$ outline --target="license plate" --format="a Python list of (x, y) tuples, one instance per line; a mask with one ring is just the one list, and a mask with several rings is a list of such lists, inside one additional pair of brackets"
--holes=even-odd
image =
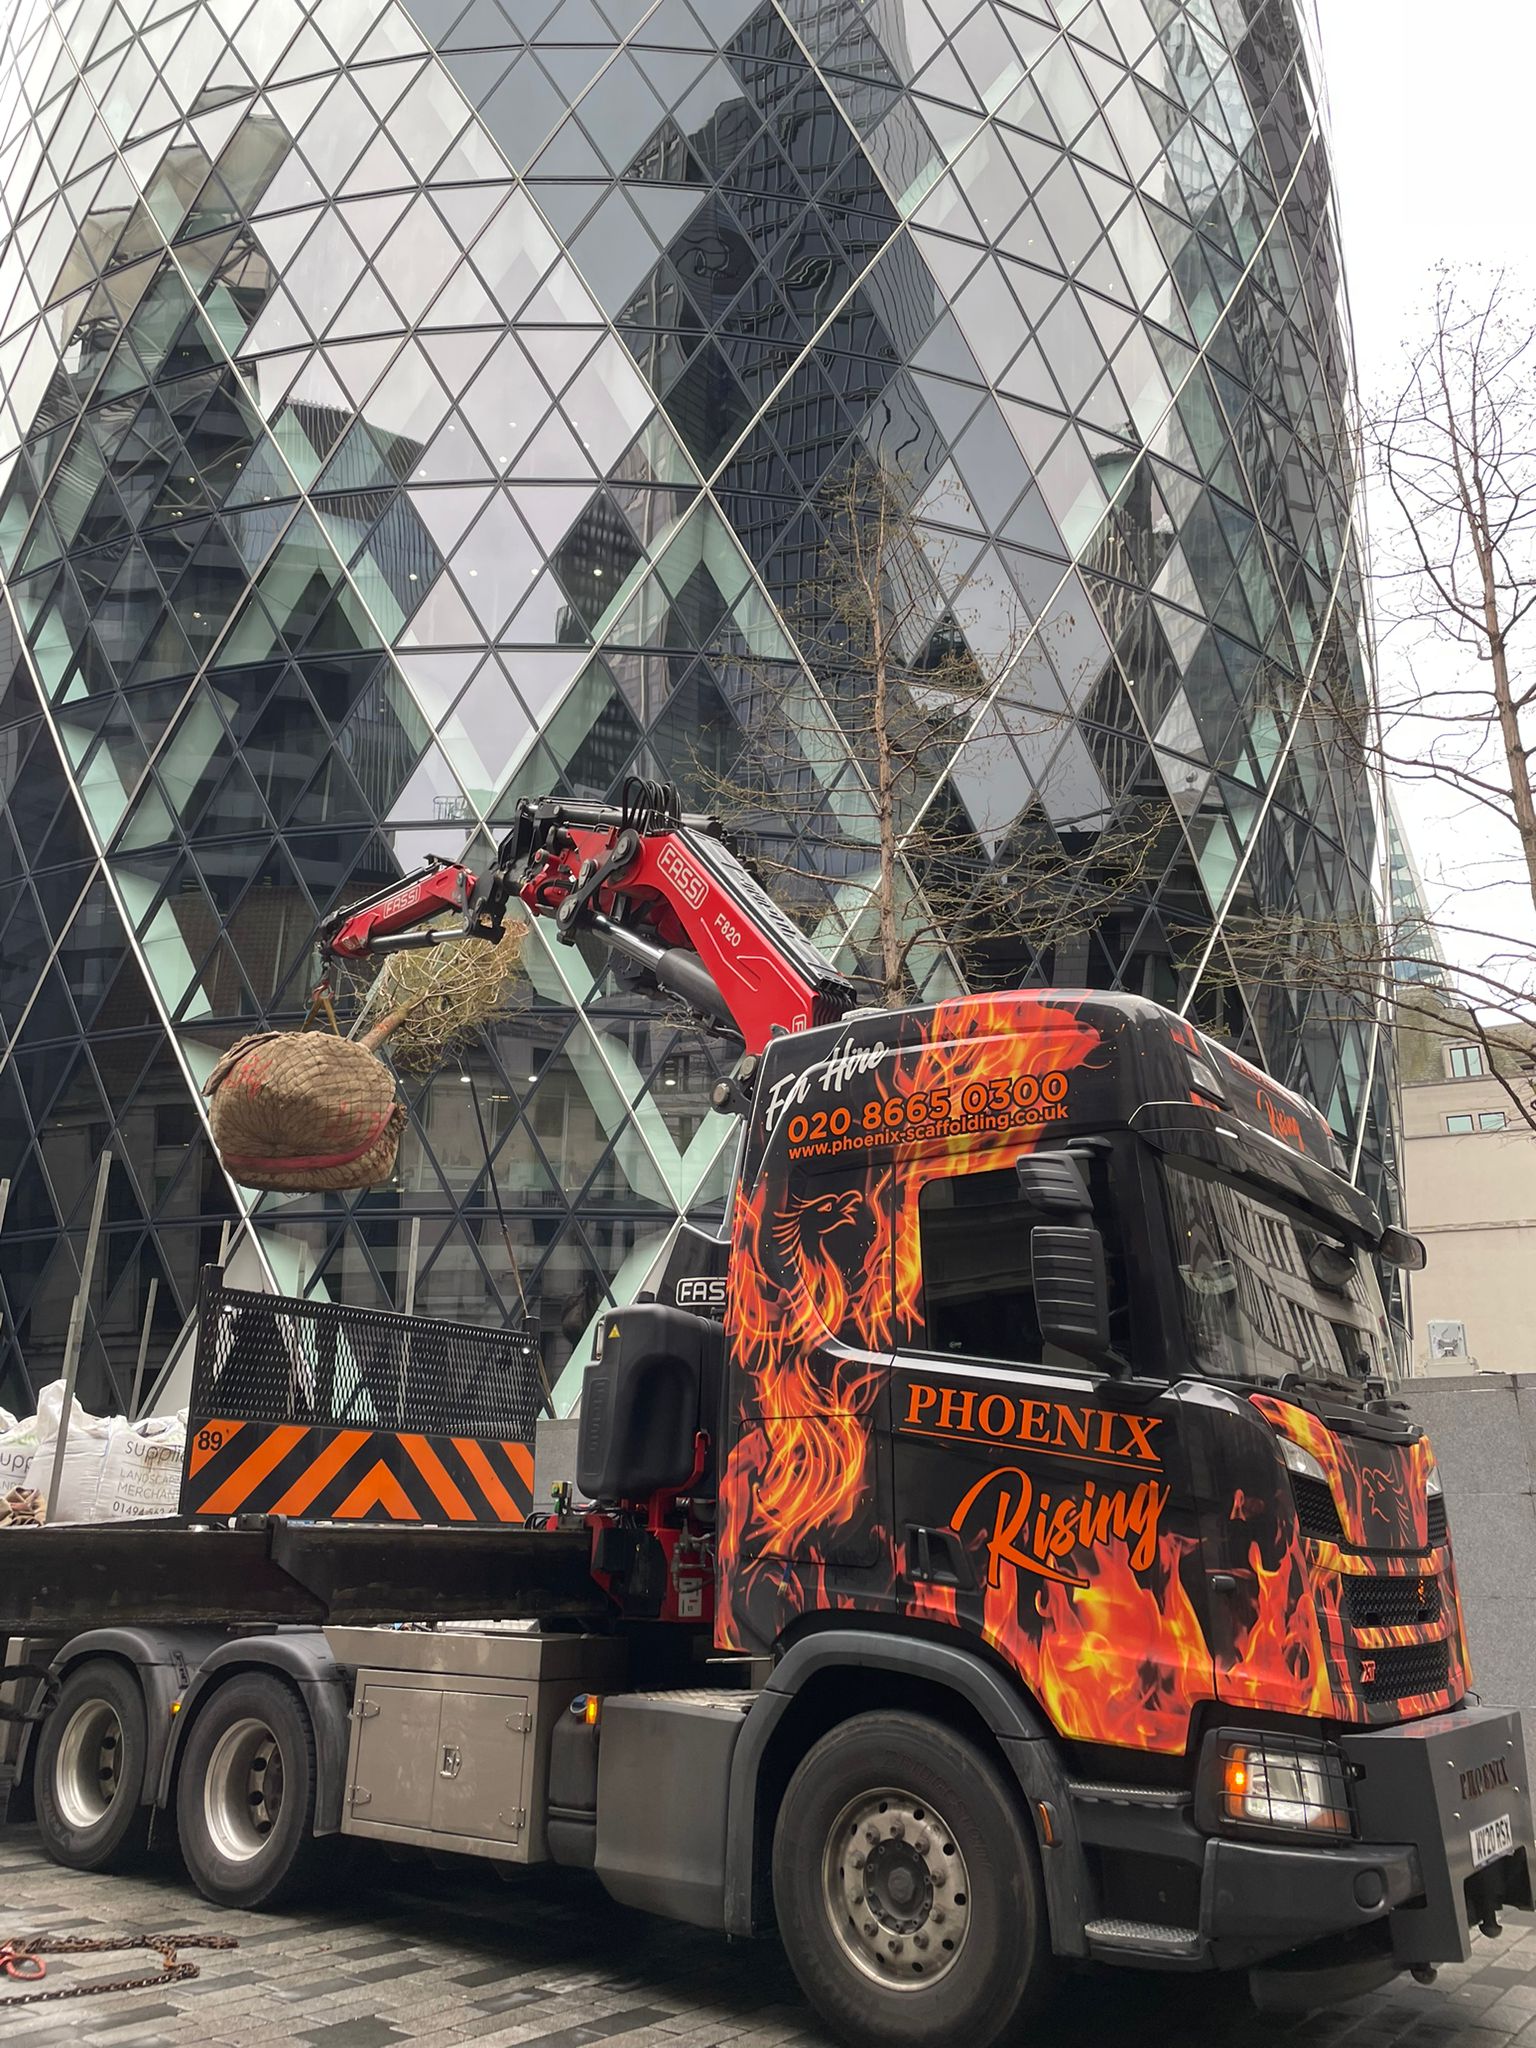
[(1470, 1834), (1473, 1868), (1479, 1869), (1496, 1859), (1512, 1851), (1514, 1844), (1511, 1818), (1507, 1814), (1471, 1830)]

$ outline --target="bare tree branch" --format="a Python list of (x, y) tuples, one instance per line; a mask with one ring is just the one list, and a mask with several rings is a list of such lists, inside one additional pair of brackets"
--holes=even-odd
[(1164, 869), (1178, 817), (1161, 786), (1117, 813), (1075, 815), (1051, 784), (1053, 761), (1076, 721), (1069, 663), (1073, 618), (1032, 623), (1011, 591), (959, 570), (956, 537), (944, 533), (942, 504), (923, 498), (897, 467), (856, 461), (825, 488), (817, 505), (826, 538), (799, 590), (794, 629), (814, 673), (788, 662), (751, 664), (743, 676), (746, 742), (730, 761), (697, 762), (695, 788), (751, 846), (770, 885), (797, 916), (852, 935), (843, 963), (880, 1004), (899, 1005), (937, 986), (986, 986), (1041, 979), (1063, 946), (1085, 955), (1088, 935), (1132, 903)]

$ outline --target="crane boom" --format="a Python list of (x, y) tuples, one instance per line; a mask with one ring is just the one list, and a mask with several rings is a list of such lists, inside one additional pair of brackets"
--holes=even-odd
[[(483, 886), (464, 865), (431, 858), (423, 870), (326, 920), (320, 934), (322, 959), (352, 962), (400, 949), (469, 937), (498, 940), (514, 894), (532, 915), (549, 918), (566, 944), (590, 932), (619, 957), (631, 986), (678, 996), (703, 1018), (741, 1037), (747, 1054), (760, 1053), (773, 1035), (837, 1021), (856, 1001), (852, 986), (771, 898), (731, 847), (717, 818), (684, 814), (672, 787), (632, 779), (619, 806), (555, 798), (522, 800)], [(447, 910), (462, 912), (458, 925), (426, 924)]]

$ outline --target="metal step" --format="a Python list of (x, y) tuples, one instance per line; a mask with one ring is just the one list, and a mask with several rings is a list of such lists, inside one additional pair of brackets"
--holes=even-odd
[(1204, 1940), (1199, 1931), (1120, 1919), (1107, 1918), (1087, 1922), (1084, 1930), (1094, 1954), (1137, 1956), (1175, 1960), (1195, 1960), (1203, 1954)]
[(1177, 1810), (1191, 1804), (1192, 1795), (1187, 1791), (1177, 1788), (1151, 1788), (1092, 1782), (1068, 1782), (1068, 1792), (1074, 1803), (1109, 1804), (1156, 1810)]

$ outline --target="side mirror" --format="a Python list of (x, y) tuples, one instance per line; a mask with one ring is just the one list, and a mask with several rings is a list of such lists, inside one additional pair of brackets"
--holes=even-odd
[(1107, 1277), (1103, 1240), (1098, 1230), (1087, 1226), (1036, 1226), (1029, 1235), (1037, 1320), (1044, 1340), (1094, 1363), (1106, 1360), (1111, 1352)]
[(1427, 1261), (1427, 1248), (1421, 1239), (1394, 1226), (1389, 1226), (1383, 1231), (1378, 1248), (1379, 1254), (1388, 1264), (1401, 1269), (1420, 1271), (1425, 1268)]
[(1016, 1174), (1022, 1200), (1044, 1213), (1086, 1219), (1092, 1215), (1092, 1205), (1080, 1162), (1064, 1150), (1022, 1155), (1016, 1162)]

